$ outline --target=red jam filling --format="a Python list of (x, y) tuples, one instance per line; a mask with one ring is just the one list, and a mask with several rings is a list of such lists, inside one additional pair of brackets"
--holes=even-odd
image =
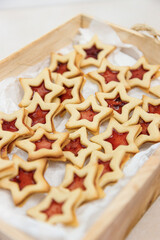
[(130, 79), (137, 78), (141, 80), (142, 80), (145, 73), (149, 71), (147, 70), (145, 70), (142, 65), (139, 67), (139, 68), (131, 70), (130, 71), (132, 75), (131, 75)]
[(39, 86), (35, 87), (31, 87), (31, 88), (33, 92), (32, 99), (35, 92), (36, 92), (40, 95), (43, 100), (44, 100), (46, 93), (47, 95), (50, 91), (51, 90), (47, 90), (45, 87), (44, 80)]
[(49, 139), (44, 135), (40, 140), (32, 142), (36, 145), (36, 151), (43, 148), (48, 149), (52, 149), (52, 145), (55, 141), (56, 140), (51, 140)]
[(45, 124), (46, 122), (46, 115), (48, 114), (49, 110), (42, 110), (38, 104), (37, 107), (33, 113), (28, 114), (28, 118), (29, 116), (32, 120), (32, 122), (31, 126), (33, 126), (38, 123), (40, 123)]
[(72, 88), (67, 88), (64, 84), (63, 87), (64, 87), (66, 92), (60, 96), (60, 98), (61, 104), (64, 100), (73, 98), (72, 93), (72, 89), (74, 88), (70, 87)]
[(151, 122), (145, 122), (144, 120), (140, 118), (139, 123), (141, 125), (142, 129), (141, 133), (138, 135), (142, 134), (147, 135), (149, 135), (148, 128), (148, 127)]
[(148, 112), (151, 113), (156, 114), (154, 113), (160, 114), (160, 105), (157, 105), (155, 106), (151, 104), (148, 104)]
[(92, 58), (97, 59), (98, 57), (99, 52), (100, 52), (104, 49), (98, 49), (95, 44), (92, 46), (93, 47), (86, 49), (82, 49), (86, 52), (86, 56), (85, 59), (87, 59), (91, 57)]
[(67, 187), (70, 191), (74, 190), (78, 188), (81, 188), (84, 192), (86, 189), (84, 185), (84, 183), (85, 177), (79, 177), (78, 175), (74, 174), (74, 179), (72, 183)]
[(112, 108), (114, 110), (120, 114), (122, 113), (122, 107), (128, 103), (129, 102), (122, 101), (119, 95), (119, 94), (115, 97), (117, 98), (111, 99), (106, 99), (104, 100), (108, 103), (108, 107)]
[(94, 112), (91, 106), (90, 107), (83, 111), (79, 111), (80, 113), (80, 119), (78, 120), (85, 119), (89, 121), (93, 121), (94, 116), (98, 114), (98, 112)]
[(101, 176), (108, 172), (112, 172), (113, 171), (110, 166), (110, 160), (109, 160), (105, 162), (99, 159), (98, 162), (99, 165), (103, 165), (103, 171), (101, 175)]
[(67, 66), (68, 62), (64, 63), (58, 62), (56, 70), (52, 71), (54, 72), (58, 72), (56, 73), (63, 74), (65, 72), (69, 71), (68, 67)]
[(105, 72), (99, 73), (99, 74), (105, 78), (105, 83), (107, 84), (112, 81), (119, 82), (119, 78), (118, 80), (117, 76), (119, 72), (120, 71), (114, 71), (107, 67)]
[(2, 126), (2, 130), (6, 131), (15, 132), (19, 130), (15, 125), (17, 119), (14, 120), (9, 122), (5, 120), (3, 120)]
[(22, 190), (23, 190), (23, 188), (29, 185), (33, 185), (36, 184), (35, 179), (34, 181), (34, 176), (35, 170), (29, 171), (25, 171), (24, 169), (20, 168), (19, 167), (19, 172), (17, 176), (9, 180), (15, 182), (19, 185), (19, 189)]
[(48, 208), (45, 210), (41, 211), (41, 212), (46, 214), (47, 215), (47, 219), (48, 219), (54, 215), (57, 214), (55, 215), (60, 214), (64, 213), (62, 211), (62, 207), (64, 203), (65, 202), (59, 203), (58, 203), (54, 200), (53, 199), (49, 207), (50, 208)]
[(84, 149), (87, 147), (83, 145), (82, 145), (80, 141), (80, 138), (79, 137), (73, 140), (69, 140), (71, 141), (63, 148), (63, 151), (70, 151), (76, 156), (78, 156), (78, 152), (82, 149)]
[(113, 128), (112, 135), (108, 138), (103, 140), (109, 142), (112, 144), (112, 147), (114, 151), (118, 146), (123, 145), (128, 145), (128, 143), (126, 139), (126, 138), (128, 134), (128, 132), (120, 133), (118, 132), (114, 129)]

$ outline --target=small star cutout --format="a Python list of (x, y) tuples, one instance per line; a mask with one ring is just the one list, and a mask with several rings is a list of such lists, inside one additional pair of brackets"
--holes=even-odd
[(66, 124), (66, 128), (73, 129), (78, 128), (84, 126), (93, 133), (95, 133), (96, 134), (99, 130), (100, 123), (105, 120), (111, 115), (112, 111), (112, 109), (98, 105), (98, 104), (94, 96), (92, 95), (90, 95), (85, 101), (79, 104), (68, 104), (65, 106), (67, 111), (72, 115)]
[(77, 202), (78, 202), (81, 195), (81, 190), (77, 189), (71, 192), (63, 188), (59, 187), (52, 187), (51, 190), (45, 198), (36, 206), (28, 210), (27, 213), (29, 216), (38, 220), (46, 222), (52, 224), (60, 223), (72, 226), (76, 226), (78, 225), (75, 213), (75, 209), (77, 208)]
[(53, 116), (60, 105), (57, 103), (45, 103), (39, 95), (38, 93), (35, 93), (33, 99), (28, 107), (26, 107), (27, 112), (28, 110), (27, 125), (30, 127), (35, 131), (38, 127), (43, 127), (46, 131), (51, 132), (54, 130), (53, 117)]
[(126, 126), (132, 126), (130, 125), (140, 124), (142, 128), (142, 130), (138, 136), (137, 137), (135, 142), (138, 147), (140, 147), (143, 143), (148, 142), (159, 142), (160, 140), (160, 133), (159, 129), (160, 123), (160, 117), (154, 114), (149, 113), (145, 112), (142, 108), (138, 107), (136, 107), (131, 118), (126, 122), (123, 124)]
[(81, 197), (79, 200), (79, 205), (80, 205), (85, 202), (91, 201), (99, 198), (102, 197), (102, 188), (101, 190), (97, 182), (98, 170), (99, 172), (98, 164), (88, 165), (80, 169), (72, 165), (68, 164), (66, 167), (66, 170), (64, 179), (61, 185), (60, 186), (65, 188), (69, 190), (70, 191), (72, 191), (76, 189), (81, 189), (82, 191)]
[(156, 114), (158, 117), (160, 114), (160, 99), (154, 99), (149, 97), (145, 95), (144, 94), (142, 98), (143, 102), (143, 103), (142, 107), (145, 111), (149, 113)]
[(115, 119), (122, 123), (126, 122), (128, 120), (130, 112), (135, 108), (135, 106), (142, 104), (142, 100), (132, 97), (129, 96), (126, 91), (123, 85), (121, 84), (119, 84), (115, 89), (110, 92), (105, 93), (99, 92), (96, 93), (96, 97), (100, 104), (105, 107), (109, 107), (113, 109), (113, 115)]
[(23, 139), (18, 141), (16, 141), (16, 146), (25, 151), (28, 153), (28, 159), (30, 160), (34, 160), (42, 158), (47, 158), (50, 160), (54, 159), (55, 157), (57, 158), (63, 155), (62, 148), (61, 150), (62, 145), (66, 140), (67, 139), (69, 134), (67, 132), (61, 133), (56, 132), (54, 133), (50, 133), (46, 132), (43, 128), (38, 128), (33, 136), (27, 139)]
[(107, 59), (103, 59), (103, 60), (100, 66), (96, 71), (90, 72), (86, 75), (90, 78), (94, 80), (98, 83), (100, 90), (100, 91), (105, 92), (111, 91), (113, 89), (120, 83), (122, 83), (126, 90), (128, 90), (131, 88), (126, 80), (126, 74), (129, 68), (127, 67), (115, 66), (110, 63)]
[(136, 87), (147, 88), (147, 90), (150, 86), (151, 79), (152, 79), (159, 69), (160, 66), (158, 65), (152, 65), (148, 64), (148, 63), (144, 56), (142, 56), (136, 63), (136, 64), (129, 68), (129, 69), (126, 76), (127, 76), (127, 81), (131, 87)]
[(57, 74), (61, 74), (65, 77), (68, 78), (72, 78), (76, 76), (81, 75), (81, 72), (77, 67), (75, 63), (76, 61), (76, 55), (75, 51), (73, 51), (66, 55), (62, 55), (54, 53), (51, 53), (51, 62), (49, 68), (50, 72), (51, 70), (51, 75), (52, 79), (56, 79), (57, 75)]
[(29, 162), (25, 161), (16, 155), (13, 155), (12, 162), (13, 160), (14, 166), (14, 171), (8, 176), (7, 176), (0, 180), (0, 188), (6, 189), (11, 191), (11, 192), (15, 205), (19, 205), (23, 203), (28, 197), (35, 193), (42, 193), (47, 192), (51, 189), (49, 185), (46, 181), (43, 176), (47, 163), (47, 161), (43, 159), (32, 162)]
[(111, 118), (106, 130), (102, 133), (93, 137), (90, 139), (91, 141), (101, 145), (106, 153), (110, 153), (114, 151), (116, 151), (116, 152), (121, 150), (127, 153), (136, 153), (139, 151), (138, 148), (135, 143), (135, 140), (138, 135), (141, 131), (141, 127), (140, 125), (136, 125), (130, 126), (127, 127), (119, 123), (113, 118)]
[(37, 77), (33, 79), (29, 78), (20, 78), (20, 82), (22, 87), (24, 91), (24, 95), (20, 103), (19, 104), (20, 107), (27, 107), (31, 102), (33, 98), (35, 93), (37, 92), (44, 102), (48, 103), (52, 102), (52, 99), (60, 95), (64, 90), (65, 89), (61, 86), (53, 83), (51, 79), (50, 72), (46, 67)]
[(91, 143), (88, 139), (87, 136), (87, 132), (85, 127), (81, 127), (80, 129), (72, 133), (70, 133), (69, 138), (69, 142), (64, 145), (63, 149), (63, 153), (67, 160), (71, 161), (72, 163), (78, 167), (83, 167), (84, 163), (87, 158), (91, 153), (94, 150), (99, 150), (101, 149), (100, 145)]
[(77, 65), (82, 68), (85, 67), (92, 65), (95, 66), (99, 67), (103, 59), (104, 58), (112, 52), (115, 48), (115, 46), (104, 44), (100, 41), (96, 35), (91, 39), (91, 41), (86, 44), (82, 44), (74, 46), (75, 49), (77, 53)]

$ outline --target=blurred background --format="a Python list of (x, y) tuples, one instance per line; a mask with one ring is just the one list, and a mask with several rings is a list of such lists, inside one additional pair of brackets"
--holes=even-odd
[[(0, 59), (2, 59), (26, 45), (54, 28), (80, 13), (87, 14), (101, 20), (111, 22), (125, 27), (130, 28), (137, 23), (144, 23), (149, 25), (160, 31), (160, 0), (0, 0)], [(147, 239), (160, 240), (160, 230), (159, 226), (160, 216), (160, 197), (152, 206), (149, 210), (128, 236), (127, 240), (145, 240)]]
[(0, 44), (1, 48), (0, 55), (0, 59), (4, 58), (20, 48), (31, 42), (76, 15), (82, 13), (90, 15), (100, 19), (114, 23), (129, 28), (137, 23), (146, 23), (160, 30), (159, 12), (160, 14), (160, 0), (0, 0)]

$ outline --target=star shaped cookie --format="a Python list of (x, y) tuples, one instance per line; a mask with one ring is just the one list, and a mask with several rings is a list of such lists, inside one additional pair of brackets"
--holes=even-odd
[(121, 151), (114, 152), (107, 154), (102, 153), (104, 152), (97, 151), (93, 151), (90, 158), (89, 165), (97, 164), (100, 166), (102, 166), (102, 169), (99, 176), (98, 183), (102, 188), (106, 187), (108, 184), (117, 182), (119, 179), (123, 177), (123, 173), (121, 169), (122, 164), (128, 160), (129, 156), (123, 150)]
[(148, 142), (159, 142), (160, 140), (160, 133), (159, 129), (160, 125), (160, 117), (154, 114), (151, 114), (146, 112), (140, 107), (136, 107), (131, 118), (126, 122), (125, 121), (124, 126), (129, 126), (133, 125), (140, 124), (142, 128), (141, 132), (137, 137), (135, 141), (136, 144), (139, 148), (143, 143)]
[(58, 97), (53, 100), (53, 102), (56, 102), (61, 103), (61, 104), (57, 112), (57, 114), (62, 113), (62, 115), (65, 108), (65, 105), (71, 103), (75, 104), (80, 103), (83, 99), (81, 92), (81, 90), (84, 84), (84, 78), (82, 77), (78, 77), (70, 79), (68, 79), (59, 74), (58, 74), (57, 78), (55, 81), (55, 83), (61, 86), (65, 89), (65, 92), (63, 93)]
[(104, 107), (99, 105), (98, 104), (95, 97), (92, 95), (90, 95), (85, 101), (79, 104), (66, 104), (65, 109), (72, 115), (66, 124), (66, 128), (71, 129), (75, 129), (84, 126), (93, 133), (96, 134), (99, 130), (100, 124), (108, 118), (109, 118), (113, 111), (111, 108)]
[(14, 162), (14, 168), (15, 168), (11, 175), (5, 177), (0, 180), (0, 188), (6, 189), (11, 191), (11, 192), (15, 205), (19, 205), (25, 203), (23, 202), (29, 198), (32, 194), (48, 192), (50, 190), (50, 186), (49, 185), (44, 178), (43, 175), (47, 165), (47, 161), (43, 159), (37, 160), (38, 161), (29, 162), (25, 161), (18, 156), (17, 155), (13, 155), (12, 161)]
[(110, 63), (107, 59), (103, 59), (101, 64), (99, 68), (96, 71), (90, 72), (86, 75), (88, 76), (92, 79), (96, 81), (98, 83), (100, 90), (100, 91), (105, 92), (111, 91), (114, 88), (120, 83), (122, 83), (126, 90), (128, 90), (131, 88), (126, 80), (126, 74), (129, 68), (127, 67), (115, 66)]
[(92, 152), (94, 150), (100, 150), (101, 148), (101, 146), (97, 144), (90, 142), (87, 137), (87, 131), (85, 127), (81, 127), (81, 128), (74, 132), (69, 134), (69, 141), (65, 143), (63, 149), (63, 153), (67, 160), (68, 160), (78, 167), (81, 168), (83, 167), (84, 163), (87, 158)]
[(27, 211), (27, 215), (35, 219), (46, 222), (50, 224), (55, 224), (60, 223), (64, 224), (68, 226), (77, 226), (78, 224), (75, 213), (75, 209), (77, 208), (77, 203), (81, 194), (81, 190), (77, 189), (71, 192), (65, 189), (58, 187), (52, 187), (50, 191), (46, 197), (36, 206), (32, 208)]
[(66, 132), (62, 133), (54, 132), (56, 133), (51, 133), (47, 132), (42, 128), (38, 128), (32, 137), (28, 138), (29, 139), (24, 139), (17, 141), (16, 142), (16, 146), (25, 151), (28, 153), (28, 160), (30, 161), (42, 158), (46, 158), (49, 160), (60, 157), (63, 155), (62, 148), (61, 150), (62, 145), (66, 140), (67, 139), (69, 134)]
[(77, 58), (76, 63), (77, 61), (77, 66), (81, 68), (86, 67), (91, 65), (99, 67), (103, 59), (104, 58), (112, 52), (115, 48), (115, 46), (104, 44), (98, 39), (97, 35), (94, 35), (94, 36), (89, 42), (85, 44), (75, 45), (74, 47), (77, 53)]
[(72, 78), (76, 76), (81, 75), (81, 72), (79, 68), (77, 68), (76, 63), (76, 53), (77, 52), (73, 51), (68, 54), (64, 55), (63, 55), (55, 53), (51, 53), (51, 60), (50, 64), (49, 69), (51, 72), (51, 76), (53, 80), (57, 77), (57, 74), (60, 74), (67, 78)]
[(33, 129), (35, 131), (38, 127), (42, 127), (43, 128), (47, 131), (50, 132), (54, 131), (53, 115), (55, 114), (59, 106), (59, 103), (45, 103), (39, 95), (38, 93), (35, 93), (33, 98), (30, 104), (26, 109), (28, 111), (27, 115), (27, 119), (26, 121), (27, 125)]
[(101, 105), (105, 107), (109, 107), (113, 109), (113, 117), (120, 122), (123, 123), (127, 121), (129, 117), (130, 112), (136, 107), (134, 106), (140, 105), (142, 104), (142, 100), (132, 97), (129, 96), (126, 91), (123, 85), (121, 84), (119, 84), (115, 89), (110, 92), (105, 93), (99, 92), (95, 93), (97, 99), (100, 103)]
[(31, 78), (21, 78), (19, 79), (22, 87), (24, 91), (24, 95), (20, 103), (19, 104), (20, 107), (27, 107), (31, 102), (35, 93), (38, 93), (39, 95), (43, 100), (43, 101), (49, 103), (53, 101), (51, 100), (61, 94), (64, 90), (65, 89), (61, 86), (53, 83), (51, 79), (51, 75), (49, 69), (45, 68), (37, 77), (33, 79)]
[(143, 100), (143, 104), (142, 107), (146, 112), (158, 115), (159, 117), (160, 113), (160, 99), (154, 99), (149, 97), (145, 95), (143, 95), (142, 100)]
[(111, 118), (108, 125), (106, 130), (102, 133), (91, 138), (90, 140), (95, 143), (100, 144), (103, 148), (106, 154), (111, 153), (114, 151), (118, 152), (119, 151), (121, 150), (126, 152), (127, 153), (136, 153), (139, 151), (137, 145), (136, 147), (135, 140), (137, 136), (138, 136), (141, 131), (141, 126), (139, 125), (127, 126), (127, 127), (119, 123), (113, 118)]
[(153, 79), (155, 74), (156, 74), (160, 67), (160, 65), (154, 65), (148, 64), (148, 63), (144, 56), (142, 56), (136, 63), (136, 64), (130, 67), (127, 73), (126, 78), (128, 82), (131, 87), (139, 87), (147, 89), (151, 86), (150, 85), (151, 79)]
[(76, 189), (81, 189), (82, 191), (81, 198), (79, 198), (79, 204), (77, 205), (80, 205), (85, 202), (91, 201), (102, 197), (104, 196), (104, 194), (99, 186), (97, 182), (99, 167), (98, 169), (98, 164), (87, 165), (81, 169), (80, 169), (75, 166), (68, 164), (66, 166), (66, 170), (64, 179), (61, 185), (60, 186), (65, 188), (69, 190), (70, 191), (72, 191)]

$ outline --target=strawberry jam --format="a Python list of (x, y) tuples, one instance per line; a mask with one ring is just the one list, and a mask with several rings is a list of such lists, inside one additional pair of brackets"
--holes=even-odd
[(72, 183), (67, 187), (70, 191), (74, 190), (78, 188), (81, 188), (84, 192), (86, 189), (84, 185), (84, 183), (85, 177), (79, 177), (78, 175), (74, 174), (74, 179)]
[(40, 95), (43, 100), (44, 100), (46, 93), (47, 95), (50, 91), (51, 90), (47, 90), (44, 84), (44, 80), (40, 85), (35, 87), (31, 87), (31, 88), (33, 92), (32, 99), (35, 92), (36, 92)]
[(54, 72), (58, 72), (56, 73), (63, 74), (65, 72), (69, 71), (69, 70), (67, 66), (68, 62), (64, 63), (58, 62), (58, 64), (56, 70), (52, 71)]
[(109, 160), (105, 162), (99, 159), (98, 162), (99, 165), (103, 165), (103, 171), (101, 175), (101, 176), (108, 172), (112, 172), (113, 171), (110, 166), (110, 160)]
[(44, 134), (40, 140), (32, 142), (36, 145), (36, 151), (43, 148), (48, 149), (52, 149), (52, 145), (55, 141), (56, 140), (52, 140), (48, 139)]
[(130, 71), (132, 75), (131, 75), (130, 79), (137, 78), (141, 80), (142, 80), (145, 73), (149, 71), (147, 70), (145, 70), (142, 65), (139, 67), (139, 68), (131, 70)]
[(69, 140), (71, 141), (63, 148), (63, 151), (70, 151), (76, 156), (78, 156), (78, 152), (82, 149), (84, 149), (87, 147), (83, 145), (82, 145), (80, 141), (80, 138), (79, 137), (73, 140)]
[(148, 113), (150, 113), (157, 114), (155, 113), (160, 114), (160, 105), (157, 105), (155, 106), (151, 104), (148, 104)]
[(45, 210), (41, 211), (41, 212), (46, 214), (47, 215), (47, 219), (48, 219), (53, 216), (58, 214), (62, 214), (63, 212), (62, 211), (62, 207), (64, 203), (65, 202), (59, 203), (54, 200), (53, 199), (49, 207), (50, 208), (48, 208)]
[(151, 122), (146, 122), (142, 119), (140, 117), (139, 124), (141, 125), (142, 129), (141, 133), (138, 135), (142, 134), (147, 135), (149, 135), (148, 131), (148, 127)]
[(112, 108), (114, 110), (120, 114), (122, 113), (122, 107), (128, 103), (129, 102), (122, 101), (119, 95), (119, 94), (113, 99), (106, 99), (104, 100), (108, 103), (108, 107)]
[(32, 120), (32, 122), (31, 126), (33, 126), (38, 123), (40, 123), (45, 124), (46, 122), (46, 115), (48, 114), (49, 110), (42, 110), (38, 104), (37, 107), (33, 113), (28, 114), (28, 118), (29, 116)]
[(90, 107), (83, 111), (79, 111), (80, 113), (80, 119), (78, 120), (85, 119), (89, 121), (93, 121), (94, 116), (98, 114), (98, 112), (94, 112), (91, 106)]
[(60, 98), (61, 104), (64, 100), (73, 98), (72, 93), (72, 89), (74, 88), (70, 87), (72, 88), (69, 88), (63, 85), (63, 87), (64, 87), (66, 92), (60, 96)]
[(11, 179), (10, 180), (10, 181), (15, 182), (19, 185), (19, 189), (22, 190), (23, 190), (23, 188), (29, 185), (33, 185), (36, 184), (35, 179), (34, 181), (34, 176), (35, 170), (29, 171), (27, 171), (21, 168), (19, 168), (19, 170), (18, 175)]
[(87, 59), (91, 57), (92, 58), (97, 59), (98, 57), (99, 52), (100, 52), (104, 49), (98, 49), (95, 44), (92, 46), (93, 47), (86, 49), (82, 49), (86, 52), (86, 56), (85, 59)]
[(123, 145), (128, 145), (128, 143), (126, 139), (126, 138), (128, 134), (128, 132), (120, 133), (118, 132), (114, 129), (113, 128), (112, 135), (108, 138), (103, 140), (109, 142), (112, 144), (112, 147), (114, 151), (118, 146)]
[(17, 119), (16, 119), (12, 121), (9, 121), (3, 120), (2, 125), (2, 130), (6, 131), (15, 132), (19, 130), (15, 125)]
[(114, 71), (107, 67), (105, 72), (99, 73), (99, 74), (105, 78), (105, 83), (107, 84), (112, 81), (119, 82), (119, 78), (118, 80), (117, 76), (119, 72), (120, 71)]

